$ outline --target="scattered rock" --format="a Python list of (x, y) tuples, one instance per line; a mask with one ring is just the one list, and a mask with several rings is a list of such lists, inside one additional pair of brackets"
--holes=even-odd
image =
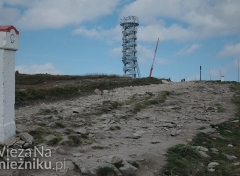
[(46, 141), (50, 141), (56, 137), (55, 135), (47, 135), (49, 136), (45, 136), (44, 138)]
[(118, 156), (112, 156), (114, 155), (110, 156), (106, 159), (104, 160), (107, 162), (113, 164), (120, 163), (124, 160), (122, 158)]
[(80, 157), (84, 155), (83, 153), (73, 153), (73, 155), (72, 153), (73, 157)]
[(56, 123), (52, 122), (51, 122), (47, 124), (46, 127), (55, 128), (57, 127)]
[(176, 136), (180, 134), (181, 130), (173, 130), (171, 134), (171, 136)]
[(215, 111), (214, 107), (210, 106), (206, 106), (205, 109), (207, 111)]
[(13, 148), (23, 148), (23, 146), (25, 143), (25, 141), (21, 140), (17, 141), (13, 146)]
[(83, 135), (88, 135), (90, 133), (85, 129), (78, 129), (74, 131), (77, 133)]
[(137, 168), (130, 164), (126, 161), (124, 161), (121, 163), (125, 166), (119, 168), (119, 169), (123, 174), (124, 175), (130, 175), (134, 173), (137, 169)]
[(238, 166), (240, 165), (240, 162), (235, 162), (237, 163), (233, 163), (233, 165)]
[(99, 89), (95, 89), (94, 92), (98, 95), (102, 95), (102, 93)]
[(223, 154), (228, 158), (226, 159), (233, 160), (237, 159), (237, 157), (233, 155)]
[(79, 114), (80, 113), (78, 109), (72, 109), (72, 112), (75, 114)]
[(162, 83), (167, 84), (170, 82), (166, 80), (162, 80)]
[(206, 153), (202, 151), (198, 151), (198, 152), (200, 155), (201, 156), (204, 158), (209, 158), (210, 156), (206, 154)]
[(213, 151), (212, 152), (217, 154), (218, 152), (219, 151), (215, 148), (209, 148)]
[(208, 133), (215, 133), (216, 131), (216, 129), (211, 127), (212, 126), (206, 126), (205, 129), (204, 129), (200, 131), (207, 134)]
[(192, 147), (196, 149), (196, 150), (205, 152), (210, 151), (206, 148), (201, 146), (194, 146)]
[(172, 122), (168, 123), (165, 123), (161, 126), (164, 127), (172, 128), (178, 126), (174, 123), (170, 123)]
[(160, 143), (160, 141), (156, 139), (154, 140), (153, 141), (152, 139), (151, 144), (155, 144)]
[(33, 135), (32, 137), (29, 133), (25, 132), (22, 132), (24, 133), (20, 133), (19, 136), (20, 138), (31, 145), (32, 143), (33, 145), (33, 140), (34, 142)]
[(63, 155), (67, 154), (66, 150), (63, 149), (59, 147), (56, 149), (57, 153), (61, 154), (65, 154)]

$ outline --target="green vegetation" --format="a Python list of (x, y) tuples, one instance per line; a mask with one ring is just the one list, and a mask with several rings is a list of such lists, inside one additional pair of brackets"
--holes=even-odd
[(37, 125), (42, 126), (46, 126), (46, 123), (44, 122), (40, 122), (38, 123), (37, 124)]
[(49, 145), (53, 146), (58, 144), (62, 139), (62, 137), (57, 137), (47, 142), (47, 145)]
[(125, 165), (121, 162), (117, 163), (114, 163), (114, 166), (119, 169), (120, 168), (124, 166)]
[(119, 126), (111, 126), (110, 129), (111, 131), (120, 130), (122, 128)]
[[(58, 137), (58, 141), (61, 137), (61, 134), (57, 132), (48, 130), (31, 130), (33, 131), (29, 131), (29, 134), (33, 136), (34, 140), (34, 144), (35, 146), (42, 143), (46, 142), (44, 138), (45, 136), (50, 135), (51, 135), (51, 134), (56, 136), (57, 139)], [(52, 141), (53, 143), (57, 141)]]
[(114, 170), (113, 168), (109, 167), (99, 167), (96, 172), (97, 174), (97, 176), (117, 176), (117, 174)]
[[(142, 109), (143, 109), (150, 105), (156, 105), (162, 103), (164, 103), (167, 97), (168, 96), (172, 93), (168, 91), (164, 91), (162, 92), (158, 95), (156, 97), (152, 97), (152, 95), (149, 96), (144, 98), (144, 100), (140, 101), (142, 100), (138, 101), (136, 99), (136, 103), (134, 105), (132, 110), (131, 111), (136, 114), (138, 112)], [(134, 102), (133, 100), (129, 100), (128, 103), (129, 101)]]
[(70, 135), (69, 137), (68, 135), (68, 140), (63, 142), (62, 144), (65, 145), (74, 147), (79, 146), (82, 142), (82, 137), (77, 135)]
[(61, 122), (57, 122), (55, 123), (58, 127), (62, 128), (65, 128), (65, 125)]
[[(175, 176), (173, 175), (190, 176), (221, 176), (227, 175), (236, 176), (240, 175), (240, 170), (238, 165), (234, 165), (234, 163), (238, 162), (240, 157), (240, 99), (240, 84), (236, 84), (230, 88), (235, 92), (235, 93), (231, 101), (236, 104), (238, 108), (236, 113), (236, 117), (220, 124), (216, 125), (210, 125), (215, 128), (220, 135), (200, 133), (195, 137), (193, 139), (191, 143), (184, 145), (185, 144), (180, 144), (173, 147), (169, 148), (166, 155), (168, 162), (165, 166), (162, 171), (162, 175), (168, 175)], [(209, 150), (205, 153), (210, 156), (207, 158), (202, 157), (192, 146), (201, 146), (206, 148)], [(220, 164), (214, 167), (215, 171), (208, 171), (208, 164), (214, 161)], [(237, 157), (236, 161), (235, 159), (231, 160), (227, 158), (226, 154), (228, 155)], [(222, 112), (222, 108), (218, 108), (220, 112)]]
[[(49, 100), (56, 100), (63, 99), (91, 94), (93, 93), (94, 89), (107, 90), (113, 89), (118, 87), (133, 86), (147, 85), (154, 84), (160, 84), (163, 82), (159, 79), (155, 78), (144, 78), (134, 79), (127, 77), (122, 77), (115, 75), (93, 75), (77, 76), (55, 75), (43, 74), (31, 75), (21, 74), (17, 73), (16, 76), (16, 94), (15, 92), (16, 105), (22, 105), (30, 101)], [(61, 86), (57, 84), (61, 81)]]
[(92, 146), (93, 149), (104, 149), (104, 147), (100, 146)]
[(221, 106), (218, 106), (217, 108), (217, 112), (224, 112), (225, 110), (226, 109)]
[(139, 168), (140, 168), (139, 164), (135, 161), (131, 163), (129, 164), (132, 164), (134, 167)]

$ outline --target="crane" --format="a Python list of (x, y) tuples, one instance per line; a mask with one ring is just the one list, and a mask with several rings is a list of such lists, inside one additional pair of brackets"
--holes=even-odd
[(153, 76), (152, 75), (152, 73), (154, 65), (156, 54), (158, 46), (159, 41), (159, 37), (157, 43), (156, 47), (153, 61), (152, 65), (150, 69), (150, 72), (149, 77)]

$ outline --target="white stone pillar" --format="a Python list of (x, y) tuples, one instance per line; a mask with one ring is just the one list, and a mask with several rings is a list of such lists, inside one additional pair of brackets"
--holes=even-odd
[(15, 103), (15, 53), (18, 48), (19, 33), (14, 26), (0, 26), (0, 141), (1, 143), (6, 139), (14, 135), (16, 130), (15, 119), (15, 111), (14, 107)]

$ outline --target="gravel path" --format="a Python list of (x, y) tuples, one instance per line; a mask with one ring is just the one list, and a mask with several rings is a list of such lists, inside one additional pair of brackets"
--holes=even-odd
[[(222, 84), (202, 82), (182, 82), (180, 83), (169, 83), (158, 85), (119, 88), (109, 91), (103, 91), (103, 95), (94, 95), (80, 98), (73, 100), (64, 101), (48, 104), (42, 104), (20, 108), (16, 111), (17, 131), (20, 133), (38, 129), (55, 131), (61, 133), (64, 141), (67, 139), (66, 129), (72, 129), (77, 134), (87, 135), (88, 139), (78, 146), (74, 147), (58, 144), (58, 146), (45, 146), (51, 148), (53, 152), (51, 160), (56, 161), (64, 158), (67, 162), (68, 169), (61, 170), (58, 172), (51, 170), (45, 170), (29, 171), (28, 174), (41, 175), (80, 175), (85, 172), (93, 172), (99, 164), (110, 162), (113, 156), (118, 157), (126, 163), (138, 163), (139, 167), (132, 175), (141, 176), (152, 176), (157, 175), (165, 163), (165, 154), (167, 149), (175, 144), (186, 143), (192, 139), (192, 137), (201, 131), (210, 132), (215, 130), (209, 125), (225, 121), (230, 118), (234, 117), (235, 107), (231, 102), (232, 93), (229, 88), (230, 84)], [(133, 103), (127, 104), (111, 109), (106, 113), (95, 113), (105, 105), (110, 104), (115, 101), (120, 102), (127, 102), (133, 96), (140, 102), (150, 95), (153, 97), (159, 95), (163, 91), (173, 92), (167, 98), (164, 103), (153, 105), (149, 105), (145, 108), (141, 109), (137, 114), (132, 113)], [(55, 126), (56, 122), (62, 122), (65, 126), (62, 128)], [(40, 121), (46, 123), (46, 126), (39, 126)], [(126, 172), (132, 172), (130, 165)], [(19, 174), (27, 171), (18, 171)], [(205, 126), (203, 130), (198, 129)], [(225, 110), (219, 113), (223, 109)]]

